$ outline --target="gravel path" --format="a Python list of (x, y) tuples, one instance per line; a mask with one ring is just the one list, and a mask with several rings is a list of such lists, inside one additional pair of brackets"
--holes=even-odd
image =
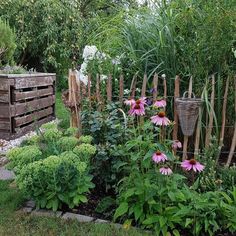
[(15, 175), (13, 171), (8, 171), (10, 170), (5, 169), (5, 167), (0, 167), (0, 180), (11, 180), (15, 178)]

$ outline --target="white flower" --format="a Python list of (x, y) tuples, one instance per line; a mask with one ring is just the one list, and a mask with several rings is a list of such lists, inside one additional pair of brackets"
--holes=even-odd
[(92, 46), (86, 45), (83, 52), (83, 59), (86, 61), (94, 59), (95, 56), (98, 51), (97, 47), (93, 45)]

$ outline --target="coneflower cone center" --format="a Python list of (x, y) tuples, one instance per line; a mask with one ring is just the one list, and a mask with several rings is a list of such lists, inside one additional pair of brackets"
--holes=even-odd
[(161, 155), (161, 152), (160, 151), (156, 151), (156, 155)]
[(195, 159), (192, 159), (188, 162), (192, 165), (195, 165), (197, 163)]
[(141, 100), (137, 100), (136, 103), (137, 105), (141, 104)]
[(162, 111), (158, 113), (158, 116), (162, 118), (165, 117), (165, 113), (166, 112)]
[(138, 104), (137, 103), (134, 107), (134, 109), (140, 109), (140, 105)]

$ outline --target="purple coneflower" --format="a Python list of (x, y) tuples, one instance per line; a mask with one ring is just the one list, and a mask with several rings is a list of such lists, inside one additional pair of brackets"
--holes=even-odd
[(190, 171), (192, 168), (194, 172), (199, 172), (204, 171), (202, 170), (206, 167), (205, 166), (201, 164), (194, 159), (189, 159), (191, 160), (185, 160), (181, 163), (181, 167), (185, 170)]
[(182, 145), (180, 141), (178, 140), (174, 140), (172, 144), (172, 148), (173, 150), (177, 150), (178, 148), (182, 148)]
[(153, 154), (152, 159), (155, 163), (164, 162), (167, 160), (167, 156), (163, 153), (159, 151), (157, 151)]
[(128, 99), (124, 101), (124, 104), (129, 106), (133, 106), (131, 105), (135, 104), (135, 100), (133, 99)]
[(147, 98), (143, 97), (139, 99), (133, 102), (135, 103), (131, 104), (131, 109), (129, 110), (129, 114), (133, 116), (138, 115), (136, 116), (140, 116), (145, 115), (145, 110), (144, 106), (146, 105), (146, 99)]
[(163, 168), (159, 168), (161, 169), (159, 170), (161, 174), (166, 175), (170, 175), (174, 172), (168, 167), (161, 167)]
[(166, 112), (162, 111), (160, 112), (156, 115), (151, 117), (151, 122), (157, 125), (162, 126), (166, 126), (170, 124), (170, 120), (165, 116), (165, 113)]
[(163, 99), (158, 99), (153, 105), (153, 106), (158, 108), (162, 107), (162, 108), (166, 107), (166, 101)]

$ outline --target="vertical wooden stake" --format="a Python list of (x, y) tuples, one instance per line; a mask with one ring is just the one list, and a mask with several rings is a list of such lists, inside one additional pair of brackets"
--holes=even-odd
[(164, 75), (162, 76), (163, 80), (164, 92), (164, 99), (167, 100), (167, 86), (166, 79), (166, 75)]
[(107, 88), (106, 86), (107, 92), (107, 101), (111, 102), (112, 100), (112, 77), (110, 74), (108, 77), (107, 84)]
[(87, 83), (88, 89), (88, 94), (89, 106), (90, 112), (92, 107), (91, 100), (91, 74), (88, 74), (88, 85)]
[[(226, 167), (229, 167), (231, 163), (233, 156), (236, 146), (236, 118), (235, 120), (234, 129), (234, 133), (232, 141), (230, 150), (226, 164)], [(235, 87), (234, 91), (236, 91), (236, 77), (235, 75), (234, 80), (234, 87)], [(236, 92), (235, 93), (235, 102), (234, 100), (235, 105), (234, 103), (235, 109), (235, 115), (236, 113)]]
[(145, 97), (146, 93), (147, 78), (147, 74), (145, 73), (144, 75), (143, 82), (142, 86), (141, 97)]
[(130, 94), (130, 98), (134, 98), (135, 96), (137, 79), (137, 73), (136, 73), (133, 78), (131, 83)]
[(124, 90), (124, 78), (123, 74), (120, 75), (119, 86), (119, 101), (122, 105), (123, 104)]
[[(183, 154), (182, 159), (183, 160), (187, 159), (187, 154), (188, 140), (188, 136), (184, 136), (183, 150)], [(189, 87), (188, 94), (188, 98), (191, 98), (192, 90), (192, 75), (190, 78)]]
[(96, 79), (96, 97), (98, 105), (98, 111), (101, 111), (101, 107), (102, 103), (101, 105), (100, 89), (100, 78), (99, 74), (97, 74)]
[(226, 81), (226, 85), (225, 90), (223, 101), (222, 114), (222, 125), (220, 134), (219, 147), (219, 151), (217, 161), (218, 161), (220, 156), (221, 150), (223, 146), (224, 136), (225, 130), (226, 116), (227, 100), (229, 84), (229, 76), (228, 76)]
[(210, 105), (211, 103), (211, 110), (209, 114), (209, 120), (208, 127), (206, 131), (205, 144), (205, 148), (208, 148), (209, 146), (212, 132), (213, 124), (213, 114), (214, 116), (213, 112), (214, 108), (215, 94), (215, 77), (216, 76), (212, 75), (212, 85), (211, 100)]
[(157, 99), (157, 95), (158, 83), (158, 74), (156, 73), (154, 74), (153, 83), (153, 101), (154, 103)]
[[(178, 116), (175, 101), (174, 104), (174, 123), (173, 136), (173, 140), (178, 140)], [(178, 75), (176, 75), (175, 80), (175, 86), (174, 95), (174, 99), (178, 98), (180, 95), (180, 79)]]
[(76, 76), (74, 72), (72, 72), (70, 73), (71, 87), (71, 100), (74, 108), (73, 109), (71, 114), (71, 118), (70, 123), (71, 127), (79, 128), (78, 127), (79, 123), (78, 112), (77, 102), (78, 96), (78, 84), (76, 80)]

